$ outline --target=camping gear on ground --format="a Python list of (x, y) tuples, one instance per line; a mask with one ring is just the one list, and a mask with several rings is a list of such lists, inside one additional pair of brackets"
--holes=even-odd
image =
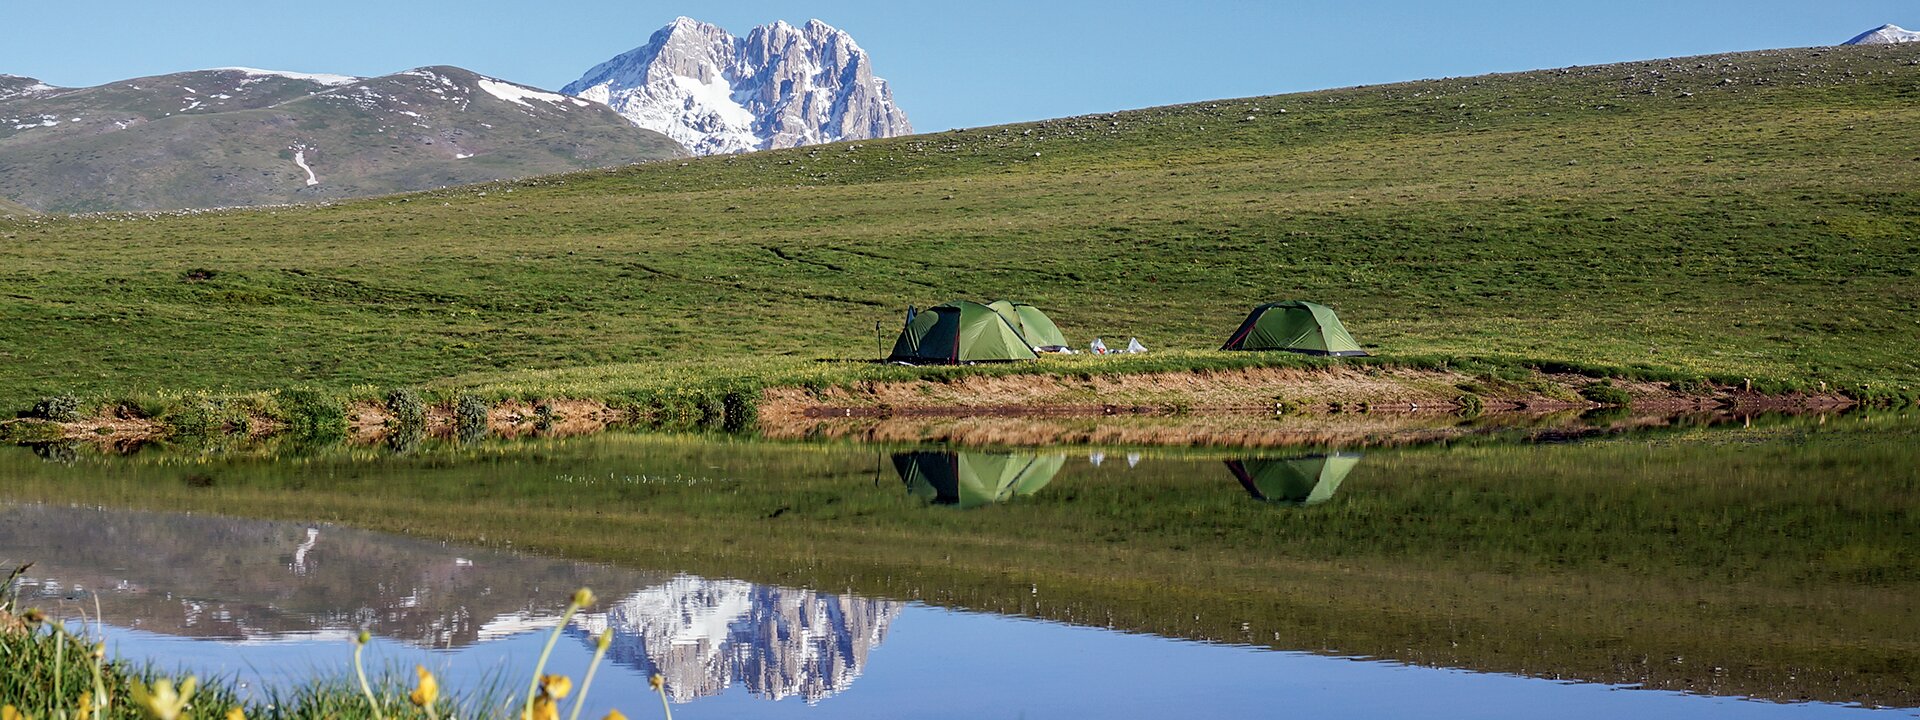
[(1021, 335), (996, 311), (984, 305), (964, 300), (947, 303), (910, 314), (887, 361), (915, 364), (954, 364), (989, 361), (1034, 360), (1038, 357)]
[(1033, 305), (1006, 300), (997, 300), (987, 304), (1004, 318), (1025, 340), (1029, 346), (1037, 352), (1052, 352), (1059, 353), (1070, 352), (1065, 337), (1054, 322), (1043, 312)]
[(910, 493), (934, 504), (953, 505), (965, 509), (1033, 494), (1048, 484), (1065, 464), (1065, 455), (1043, 456), (1019, 453), (952, 452), (914, 451), (897, 453), (892, 456), (893, 463)]
[(1260, 458), (1226, 461), (1227, 468), (1253, 498), (1280, 504), (1311, 505), (1322, 503), (1333, 497), (1340, 484), (1362, 457), (1360, 453), (1335, 453), (1331, 454), (1288, 458)]
[(1109, 354), (1110, 351), (1100, 338), (1095, 338), (1090, 344), (1090, 354), (1101, 355)]
[(1283, 301), (1256, 307), (1221, 349), (1258, 351), (1279, 350), (1318, 355), (1341, 356), (1367, 356), (1365, 352), (1349, 333), (1331, 308), (1314, 303), (1301, 301)]
[(1130, 354), (1147, 353), (1147, 348), (1135, 338), (1130, 338), (1128, 345), (1122, 352)]

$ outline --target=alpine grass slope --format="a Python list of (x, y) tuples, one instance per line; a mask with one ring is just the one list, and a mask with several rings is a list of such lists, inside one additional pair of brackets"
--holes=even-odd
[(1381, 356), (1450, 355), (1543, 358), (1805, 382), (1861, 393), (1912, 397), (1920, 377), (1919, 155), (1920, 44), (1770, 51), (1435, 80), (1165, 107), (943, 133), (636, 166), (309, 207), (229, 211), (180, 217), (108, 216), (0, 220), (0, 407), (23, 408), (51, 392), (135, 398), (160, 392), (433, 383), (516, 392), (623, 393), (723, 378), (868, 367), (815, 359), (876, 359), (906, 308), (957, 298), (1015, 298), (1043, 307), (1074, 342), (1136, 335), (1154, 349), (1215, 348), (1256, 304), (1298, 298), (1330, 304), (1369, 351)]

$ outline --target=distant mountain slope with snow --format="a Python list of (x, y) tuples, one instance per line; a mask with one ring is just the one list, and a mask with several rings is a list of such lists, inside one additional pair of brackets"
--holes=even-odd
[(68, 212), (194, 208), (333, 200), (614, 165), (685, 155), (679, 145), (657, 133), (638, 128), (604, 105), (495, 79), (452, 67), (429, 67), (373, 78), (232, 68), (222, 68), (127, 80), (89, 88), (57, 88), (28, 77), (0, 76), (0, 196), (41, 211)]
[(912, 134), (911, 123), (895, 103), (887, 81), (874, 76), (871, 60), (848, 33), (815, 19), (798, 28), (781, 21), (755, 28), (743, 39), (716, 26), (682, 17), (653, 34), (647, 44), (601, 63), (561, 91), (607, 104), (639, 126), (666, 134), (696, 154), (707, 155)]
[(1887, 24), (1861, 34), (1843, 44), (1848, 45), (1893, 44), (1912, 42), (1920, 42), (1920, 32), (1910, 31), (1893, 24)]

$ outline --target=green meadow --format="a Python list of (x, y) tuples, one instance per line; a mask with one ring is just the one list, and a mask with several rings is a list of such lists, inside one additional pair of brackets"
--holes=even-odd
[(1256, 303), (1295, 297), (1334, 305), (1358, 338), (1384, 356), (1521, 357), (1790, 381), (1911, 399), (1920, 382), (1920, 242), (1920, 155), (1920, 47), (1890, 46), (1777, 51), (1427, 81), (1165, 107), (890, 139), (644, 165), (312, 207), (0, 219), (0, 408), (24, 409), (40, 396), (67, 392), (95, 401), (206, 391), (422, 386), (541, 392), (557, 374), (607, 394), (738, 378), (857, 381), (875, 370), (852, 363), (822, 371), (817, 359), (876, 359), (910, 304), (925, 307), (954, 297), (1026, 299), (1047, 309), (1075, 343), (1138, 336), (1154, 349), (1213, 349)]

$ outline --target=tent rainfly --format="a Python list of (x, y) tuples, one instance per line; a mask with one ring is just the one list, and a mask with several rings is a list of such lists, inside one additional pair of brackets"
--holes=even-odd
[(1066, 339), (1055, 323), (1043, 312), (1033, 305), (1005, 300), (998, 300), (987, 304), (1011, 325), (1035, 352), (1065, 352), (1069, 349)]
[(1226, 461), (1227, 467), (1253, 498), (1268, 502), (1298, 505), (1312, 505), (1324, 502), (1333, 496), (1341, 483), (1363, 456), (1358, 453), (1333, 453), (1335, 454), (1280, 459), (1264, 458)]
[(1033, 494), (1049, 483), (1065, 464), (1065, 455), (1042, 456), (1027, 454), (1003, 453), (914, 451), (893, 454), (892, 461), (910, 493), (934, 504), (953, 505), (966, 509)]
[(1279, 350), (1326, 356), (1368, 356), (1345, 328), (1332, 309), (1315, 303), (1300, 301), (1285, 301), (1258, 306), (1220, 349), (1254, 351)]
[(1037, 355), (1017, 330), (991, 307), (968, 301), (954, 301), (918, 312), (909, 311), (905, 324), (887, 361), (920, 364), (955, 364), (990, 361), (1035, 360)]

